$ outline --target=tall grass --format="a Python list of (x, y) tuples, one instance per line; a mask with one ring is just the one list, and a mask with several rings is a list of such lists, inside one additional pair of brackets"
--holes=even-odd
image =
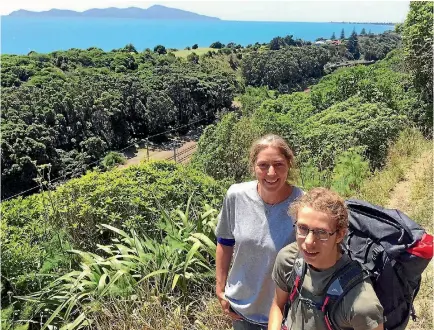
[(385, 167), (374, 172), (361, 186), (358, 198), (369, 201), (374, 204), (385, 206), (389, 200), (390, 193), (399, 181), (403, 179), (406, 172), (422, 153), (432, 148), (432, 142), (424, 138), (421, 132), (416, 129), (408, 128), (401, 133), (396, 141), (389, 148)]
[[(433, 219), (433, 151), (432, 140), (426, 140), (420, 132), (414, 129), (407, 129), (401, 133), (398, 139), (389, 149), (386, 166), (381, 170), (374, 173), (362, 186), (359, 198), (364, 199), (376, 204), (385, 206), (389, 203), (392, 190), (406, 175), (415, 163), (419, 163), (417, 169), (412, 169), (417, 172), (412, 175), (414, 181), (408, 182), (410, 191), (409, 196), (409, 200), (405, 203), (408, 207), (404, 210), (410, 217), (424, 228), (429, 234), (434, 234)], [(433, 295), (434, 264), (431, 260), (431, 262), (423, 274), (420, 290), (414, 304), (415, 306), (417, 318), (416, 322), (410, 321), (406, 329), (417, 330), (425, 330), (432, 329), (433, 321)], [(419, 158), (423, 155), (423, 159)]]
[[(433, 153), (431, 152), (421, 171), (420, 175), (417, 175), (416, 182), (411, 188), (411, 195), (410, 202), (413, 207), (409, 215), (430, 233), (434, 234), (433, 211)], [(432, 329), (434, 322), (433, 308), (434, 284), (434, 263), (432, 260), (422, 276), (421, 288), (415, 302), (416, 313), (418, 316), (418, 320), (407, 328), (413, 330), (419, 329), (424, 330)]]
[(164, 301), (155, 296), (151, 296), (143, 291), (140, 299), (133, 300), (117, 300), (113, 299), (104, 301), (95, 311), (92, 315), (93, 324), (95, 328), (100, 329), (123, 330), (123, 329), (140, 330), (194, 329), (201, 330), (227, 330), (231, 329), (231, 322), (229, 318), (223, 315), (219, 302), (214, 297), (212, 292), (205, 289), (200, 295), (194, 295), (193, 299), (195, 303), (186, 304), (176, 300)]
[[(92, 311), (99, 310), (101, 305), (106, 305), (109, 300), (122, 304), (127, 301), (133, 302), (137, 301), (160, 311), (163, 315), (166, 309), (170, 311), (172, 306), (178, 306), (180, 320), (186, 316), (181, 307), (194, 304), (195, 298), (200, 297), (200, 293), (211, 289), (214, 278), (215, 238), (213, 231), (216, 223), (216, 210), (205, 205), (202, 214), (190, 215), (191, 196), (184, 212), (177, 208), (174, 218), (164, 209), (162, 219), (156, 224), (161, 234), (159, 239), (140, 236), (133, 231), (129, 233), (109, 225), (100, 225), (118, 235), (107, 245), (98, 245), (98, 253), (75, 250), (68, 251), (78, 256), (80, 267), (56, 279), (46, 287), (35, 293), (17, 298), (37, 305), (36, 312), (44, 323), (42, 330), (52, 325), (71, 330), (93, 326), (96, 320), (91, 317)], [(149, 304), (160, 300), (162, 305)], [(174, 327), (168, 323), (169, 329)]]

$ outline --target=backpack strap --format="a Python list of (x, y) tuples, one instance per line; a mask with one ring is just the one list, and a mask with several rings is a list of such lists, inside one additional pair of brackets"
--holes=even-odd
[(337, 307), (347, 293), (358, 284), (365, 280), (368, 277), (361, 266), (357, 261), (351, 261), (351, 262), (339, 270), (331, 279), (325, 289), (326, 294), (322, 305), (321, 310), (324, 314), (324, 320), (328, 329), (329, 330), (339, 329), (335, 320), (336, 311)]
[(287, 330), (285, 323), (287, 319), (289, 311), (295, 299), (299, 293), (302, 286), (307, 269), (307, 265), (302, 257), (299, 253), (295, 259), (291, 274), (289, 283), (288, 288), (289, 297), (284, 309), (281, 330)]
[[(369, 277), (360, 264), (356, 261), (351, 261), (350, 263), (338, 270), (330, 280), (326, 286), (324, 292), (326, 292), (322, 304), (317, 304), (315, 307), (324, 313), (324, 320), (328, 330), (338, 330), (339, 328), (334, 318), (337, 306), (348, 292), (355, 286)], [(282, 325), (282, 329), (286, 329), (284, 324), (288, 316), (289, 310), (295, 299), (300, 293), (307, 269), (307, 265), (303, 258), (299, 255), (295, 260), (292, 272), (290, 278), (293, 282), (288, 287), (288, 292), (290, 293), (287, 304), (285, 306), (284, 315)]]
[(290, 294), (289, 298), (289, 302), (292, 304), (300, 290), (303, 283), (305, 274), (306, 274), (307, 268), (306, 262), (304, 260), (299, 254), (295, 260), (291, 276), (291, 279), (295, 279), (288, 291)]

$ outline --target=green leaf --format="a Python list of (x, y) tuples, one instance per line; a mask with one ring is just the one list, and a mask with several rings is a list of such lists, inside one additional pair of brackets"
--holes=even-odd
[(188, 266), (194, 255), (201, 246), (202, 245), (198, 242), (195, 242), (192, 247), (188, 253), (186, 257), (185, 263), (184, 266), (184, 272), (186, 272)]
[(138, 284), (147, 279), (155, 276), (161, 274), (165, 274), (169, 273), (169, 270), (165, 269), (159, 269), (161, 270), (157, 270), (150, 273), (145, 276), (139, 281), (136, 283)]
[(172, 282), (171, 290), (173, 291), (176, 286), (178, 281), (180, 277), (180, 274), (175, 274), (175, 275)]
[(73, 330), (78, 328), (79, 327), (81, 328), (82, 326), (87, 325), (88, 325), (88, 321), (85, 325), (86, 314), (85, 313), (81, 313), (72, 323), (69, 323), (61, 328), (60, 330)]
[(100, 279), (98, 284), (97, 291), (99, 293), (103, 292), (103, 290), (106, 284), (106, 280), (109, 275), (106, 273), (102, 275)]

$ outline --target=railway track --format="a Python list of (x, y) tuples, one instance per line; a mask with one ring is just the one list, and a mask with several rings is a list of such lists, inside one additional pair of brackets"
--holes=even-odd
[[(176, 162), (181, 163), (187, 163), (196, 149), (196, 145), (193, 145), (183, 149), (180, 149), (179, 153), (177, 150), (176, 152)], [(174, 155), (173, 155), (169, 157), (168, 156), (167, 160), (174, 160)]]

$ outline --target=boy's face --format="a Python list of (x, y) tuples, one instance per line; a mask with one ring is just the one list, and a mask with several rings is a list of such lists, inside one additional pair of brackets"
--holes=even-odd
[[(295, 229), (297, 234), (297, 241), (299, 249), (306, 262), (315, 268), (321, 270), (327, 269), (333, 266), (339, 258), (339, 254), (338, 245), (342, 240), (345, 234), (345, 230), (336, 231), (336, 225), (329, 215), (323, 212), (317, 211), (309, 207), (305, 206), (300, 208), (297, 215), (297, 221)], [(307, 232), (307, 229), (316, 230), (316, 234), (311, 231)], [(323, 241), (319, 238), (328, 239)]]

